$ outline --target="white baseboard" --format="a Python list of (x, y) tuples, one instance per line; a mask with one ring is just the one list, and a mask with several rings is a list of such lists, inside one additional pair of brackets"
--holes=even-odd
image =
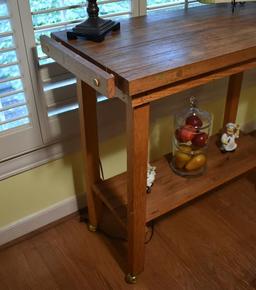
[(7, 243), (22, 236), (42, 227), (48, 224), (66, 216), (75, 212), (80, 208), (85, 207), (85, 197), (84, 195), (80, 197), (71, 197), (64, 200), (49, 207), (19, 220), (4, 227), (0, 228), (0, 246)]

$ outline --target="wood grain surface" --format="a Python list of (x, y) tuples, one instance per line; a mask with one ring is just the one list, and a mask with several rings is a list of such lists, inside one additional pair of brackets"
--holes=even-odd
[(109, 34), (103, 43), (94, 43), (80, 39), (76, 40), (67, 40), (65, 32), (53, 33), (53, 37), (69, 48), (106, 71), (115, 75), (117, 86), (126, 94), (133, 95), (189, 78), (240, 63), (255, 58), (256, 52), (256, 32), (255, 28), (256, 22), (256, 5), (247, 3), (244, 7), (237, 8), (233, 15), (229, 5), (210, 5), (187, 9), (189, 10), (167, 11), (121, 21), (121, 31)]
[[(192, 178), (186, 178), (179, 176), (172, 172), (169, 163), (169, 157), (164, 157), (152, 164), (156, 166), (157, 173), (155, 182), (151, 193), (146, 195), (147, 199), (147, 206), (146, 221), (148, 222), (199, 196), (244, 173), (252, 169), (256, 166), (256, 141), (255, 137), (247, 135), (241, 137), (238, 142), (238, 149), (233, 153), (222, 154), (216, 145), (216, 136), (211, 137), (210, 146), (209, 145), (207, 172), (200, 177)], [(127, 202), (126, 179), (126, 172), (98, 184), (98, 190), (108, 201), (112, 210), (118, 209), (118, 213), (122, 213), (121, 217), (125, 222), (125, 210)]]
[[(124, 263), (126, 242), (108, 239), (102, 234), (89, 233), (84, 223), (80, 223), (77, 217), (71, 218), (11, 247), (0, 250), (0, 290), (93, 290), (97, 289), (106, 290), (154, 290), (158, 289), (167, 290), (254, 290), (256, 286), (256, 182), (256, 172), (255, 171), (211, 193), (200, 198), (162, 218), (155, 225), (155, 233), (150, 243), (146, 245), (146, 253), (145, 270), (139, 277), (136, 285), (127, 285), (124, 281), (124, 275), (117, 260)], [(117, 228), (115, 235), (120, 234)]]
[(87, 203), (89, 214), (89, 218), (91, 226), (97, 227), (101, 214), (101, 210), (102, 204), (101, 200), (95, 194), (93, 190), (93, 184), (100, 181), (99, 158), (98, 136), (97, 117), (97, 100), (96, 91), (86, 83), (78, 79), (77, 87), (77, 91), (79, 106), (79, 117), (80, 123), (81, 141), (81, 145), (84, 162), (85, 172), (85, 187)]
[(110, 98), (115, 95), (115, 87), (114, 76), (104, 71), (97, 66), (88, 61), (75, 53), (72, 50), (68, 49), (64, 46), (45, 35), (42, 35), (40, 39), (42, 49), (47, 55), (51, 57), (57, 62), (61, 64), (64, 68), (68, 70), (80, 79), (95, 89), (100, 93)]
[[(192, 88), (200, 86), (210, 82), (216, 80), (229, 76), (233, 81), (229, 83), (228, 95), (227, 98), (228, 98), (226, 115), (229, 116), (229, 109), (233, 110), (232, 111), (232, 117), (236, 119), (236, 111), (237, 107), (234, 106), (234, 101), (231, 100), (234, 93), (236, 93), (236, 99), (237, 105), (239, 100), (239, 94), (241, 87), (241, 82), (240, 85), (240, 90), (238, 85), (240, 80), (231, 76), (237, 75), (244, 71), (249, 70), (256, 67), (256, 60), (242, 63), (228, 67), (212, 72), (193, 77), (192, 78), (176, 82), (169, 85), (136, 95), (132, 100), (133, 107), (141, 105), (148, 102), (152, 102), (172, 95), (181, 92), (188, 90)], [(237, 80), (238, 84), (235, 84)], [(231, 86), (234, 85), (234, 88)], [(232, 106), (229, 105), (233, 104)]]
[(127, 108), (127, 186), (126, 184), (127, 192), (127, 217), (128, 239), (128, 273), (135, 275), (143, 271), (144, 267), (145, 251), (145, 247), (144, 243), (145, 239), (146, 209), (146, 198), (148, 151), (149, 125), (149, 112), (150, 108), (149, 103), (133, 109), (131, 104), (126, 106)]

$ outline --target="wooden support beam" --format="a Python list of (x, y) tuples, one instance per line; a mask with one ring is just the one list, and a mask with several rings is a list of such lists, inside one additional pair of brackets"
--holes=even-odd
[(149, 104), (145, 104), (134, 109), (130, 103), (127, 107), (127, 138), (128, 142), (127, 155), (127, 175), (128, 184), (127, 182), (128, 205), (127, 215), (128, 221), (128, 272), (131, 276), (136, 275), (143, 271), (144, 267), (145, 249), (145, 234), (146, 212), (146, 183), (147, 173), (148, 151), (149, 118)]
[(234, 74), (230, 76), (229, 80), (227, 96), (225, 108), (224, 118), (224, 122), (223, 125), (228, 124), (226, 123), (231, 122), (235, 123), (236, 121), (237, 114), (241, 89), (242, 85), (243, 77), (243, 72), (239, 72), (241, 73)]
[(89, 218), (89, 230), (96, 230), (100, 218), (101, 212), (102, 202), (96, 195), (93, 190), (93, 184), (100, 182), (99, 161), (99, 157), (97, 125), (97, 107), (96, 109), (97, 102), (96, 91), (91, 87), (84, 82), (78, 79), (77, 84), (77, 88), (79, 105), (80, 123), (81, 137), (82, 151), (84, 159), (86, 190), (87, 201)]
[(133, 107), (139, 106), (143, 104), (161, 99), (167, 97), (171, 95), (185, 91), (198, 86), (204, 85), (213, 81), (227, 77), (231, 75), (238, 75), (244, 71), (251, 69), (256, 67), (256, 60), (241, 63), (238, 65), (232, 66), (222, 69), (208, 73), (204, 74), (188, 79), (172, 83), (167, 86), (155, 89), (139, 95), (133, 96), (132, 103)]

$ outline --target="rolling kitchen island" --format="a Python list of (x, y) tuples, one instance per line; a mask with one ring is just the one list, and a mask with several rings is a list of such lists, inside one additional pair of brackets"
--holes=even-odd
[[(232, 14), (230, 7), (225, 5), (202, 6), (186, 10), (164, 11), (145, 16), (132, 18), (121, 21), (121, 30), (108, 35), (103, 42), (97, 43), (80, 39), (67, 40), (66, 31), (53, 33), (51, 38), (45, 36), (41, 37), (42, 48), (45, 53), (77, 77), (77, 81), (82, 142), (86, 172), (86, 189), (89, 218), (89, 230), (96, 231), (101, 215), (102, 203), (108, 208), (119, 223), (127, 230), (128, 248), (128, 256), (126, 280), (131, 283), (136, 282), (136, 276), (143, 271), (145, 252), (145, 225), (152, 220), (254, 168), (256, 164), (256, 139), (249, 135), (241, 135), (239, 147), (234, 153), (221, 154), (215, 143), (216, 136), (211, 136), (208, 158), (208, 170), (204, 175), (196, 178), (186, 178), (175, 175), (170, 168), (168, 157), (164, 156), (152, 164), (157, 166), (156, 180), (150, 194), (146, 194), (146, 184), (148, 152), (149, 115), (151, 102), (221, 78), (229, 77), (229, 83), (225, 110), (224, 123), (235, 122), (244, 71), (256, 67), (256, 5), (247, 3)], [(97, 103), (97, 92), (109, 98), (119, 98), (126, 106), (127, 134), (127, 172), (106, 180), (100, 179), (96, 107)]]

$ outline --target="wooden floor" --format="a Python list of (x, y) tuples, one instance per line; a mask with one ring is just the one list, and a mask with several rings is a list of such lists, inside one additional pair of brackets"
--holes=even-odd
[(79, 222), (78, 218), (74, 217), (39, 234), (15, 245), (0, 251), (0, 290), (12, 289), (16, 290), (39, 289), (91, 289), (95, 290), (114, 289), (146, 289), (159, 290), (172, 289), (176, 290), (189, 289), (203, 290), (256, 289), (256, 171), (247, 175), (179, 209), (157, 221), (153, 238), (147, 246), (145, 272), (140, 275), (136, 285), (127, 285), (124, 281), (124, 276), (123, 272), (125, 255), (119, 253), (127, 246), (125, 242), (108, 240), (102, 233), (90, 233), (84, 224)]

